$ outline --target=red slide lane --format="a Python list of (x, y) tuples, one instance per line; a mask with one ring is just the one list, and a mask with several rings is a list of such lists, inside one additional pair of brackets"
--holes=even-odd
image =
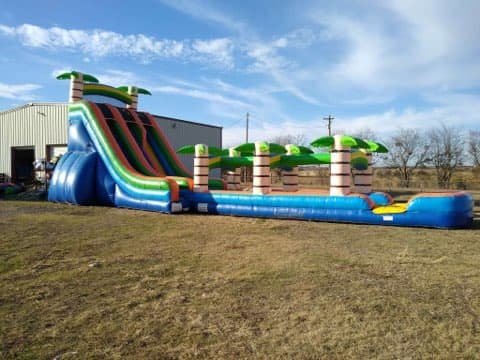
[(127, 110), (135, 121), (136, 124), (140, 130), (142, 134), (142, 144), (145, 151), (147, 157), (150, 163), (155, 170), (163, 176), (167, 176), (160, 162), (157, 158), (147, 139), (147, 131), (143, 123), (138, 116), (136, 111), (130, 110), (132, 109), (127, 109)]

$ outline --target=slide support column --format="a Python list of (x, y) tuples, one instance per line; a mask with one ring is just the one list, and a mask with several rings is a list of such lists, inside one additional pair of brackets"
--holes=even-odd
[[(366, 194), (370, 194), (372, 191), (373, 176), (372, 157), (372, 153), (368, 152), (365, 152), (368, 162), (368, 166), (366, 170), (354, 170), (354, 179), (355, 191), (359, 193)], [(359, 151), (364, 151), (363, 149)]]
[[(282, 177), (283, 187), (284, 191), (290, 192), (294, 192), (298, 191), (298, 176), (299, 170), (297, 165), (296, 167), (294, 167), (290, 170), (283, 170), (282, 173)], [(285, 147), (287, 151), (287, 155), (292, 155), (292, 146), (293, 145), (289, 144), (285, 146)]]
[(79, 101), (83, 99), (83, 91), (84, 89), (83, 74), (79, 72), (77, 77), (72, 74), (71, 77), (70, 81), (69, 102), (72, 103), (76, 101)]
[(351, 151), (349, 146), (345, 146), (341, 143), (342, 135), (334, 135), (334, 145), (331, 151), (330, 181), (330, 195), (342, 196), (349, 195), (351, 191), (350, 189), (351, 183)]
[(255, 152), (253, 162), (253, 194), (259, 194), (263, 195), (271, 192), (270, 158), (269, 147), (268, 143), (259, 141), (255, 143)]

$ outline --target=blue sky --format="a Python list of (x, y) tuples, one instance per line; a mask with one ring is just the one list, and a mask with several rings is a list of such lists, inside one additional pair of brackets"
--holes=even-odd
[(327, 133), (323, 116), (330, 113), (335, 116), (334, 131), (356, 132), (369, 127), (381, 138), (400, 127), (428, 128), (443, 121), (463, 129), (480, 129), (480, 42), (479, 1), (407, 0), (381, 1), (192, 1), (184, 0), (92, 1), (72, 2), (56, 0), (32, 1), (15, 0), (3, 3), (0, 12), (0, 110), (32, 101), (64, 101), (68, 96), (68, 83), (54, 80), (54, 75), (64, 70), (74, 69), (97, 76), (103, 82), (113, 85), (136, 85), (150, 89), (154, 96), (140, 98), (140, 108), (153, 113), (224, 126), (224, 145), (233, 145), (244, 140), (245, 112), (251, 113), (251, 140), (268, 139), (285, 134), (304, 134), (310, 139)]

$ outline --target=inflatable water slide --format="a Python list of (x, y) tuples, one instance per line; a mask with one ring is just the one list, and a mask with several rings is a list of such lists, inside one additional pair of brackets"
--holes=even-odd
[[(73, 79), (71, 90), (69, 110), (68, 152), (63, 156), (57, 165), (50, 183), (48, 197), (49, 201), (62, 202), (80, 205), (89, 205), (93, 204), (133, 208), (166, 212), (182, 212), (182, 191), (193, 189), (193, 176), (180, 160), (151, 114), (137, 111), (131, 107), (118, 107), (103, 103), (96, 103), (83, 99), (83, 95), (101, 95), (123, 101), (130, 106), (133, 98), (127, 97), (122, 90), (99, 84), (78, 84), (77, 73), (69, 74)], [(210, 179), (209, 184), (210, 189), (223, 189), (225, 185), (222, 180)], [(82, 95), (74, 95), (79, 87), (82, 91)]]
[[(73, 71), (59, 75), (59, 79), (70, 79), (68, 151), (57, 164), (50, 184), (48, 197), (50, 201), (82, 205), (95, 205), (112, 206), (169, 213), (192, 212), (212, 214), (368, 224), (444, 228), (466, 228), (473, 224), (473, 199), (470, 193), (449, 191), (416, 194), (406, 203), (395, 203), (388, 193), (372, 191), (373, 176), (372, 153), (389, 151), (380, 143), (344, 135), (326, 136), (313, 141), (311, 146), (330, 150), (316, 153), (308, 147), (291, 144), (285, 146), (261, 141), (244, 144), (228, 149), (220, 149), (201, 144), (187, 145), (175, 151), (151, 114), (137, 110), (138, 94), (150, 94), (147, 90), (131, 86), (116, 88), (101, 84), (93, 76)], [(299, 187), (299, 165), (330, 164), (330, 190), (325, 190)], [(240, 184), (240, 167), (251, 167), (253, 171), (253, 184)], [(183, 165), (177, 154), (194, 154), (194, 169), (193, 174)], [(209, 173), (212, 168), (219, 168), (226, 172), (226, 181), (210, 178)], [(282, 174), (282, 186), (276, 187), (271, 184), (271, 173), (274, 169)], [(112, 102), (100, 103), (90, 96), (99, 96), (122, 102), (126, 106), (115, 106)]]

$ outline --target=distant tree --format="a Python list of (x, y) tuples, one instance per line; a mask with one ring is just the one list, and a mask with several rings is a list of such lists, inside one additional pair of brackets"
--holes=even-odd
[(387, 144), (389, 152), (386, 156), (386, 164), (394, 168), (396, 173), (400, 176), (404, 186), (406, 187), (410, 187), (411, 178), (416, 169), (425, 165), (428, 161), (428, 146), (424, 134), (415, 129), (409, 129), (401, 128), (391, 136), (390, 140)]
[(465, 139), (464, 135), (459, 129), (452, 126), (448, 126), (443, 123), (437, 127), (430, 129), (427, 134), (428, 140), (428, 154), (432, 163), (436, 170), (437, 182), (439, 187), (449, 188), (450, 184), (453, 175), (459, 166), (462, 165), (464, 159)]
[(361, 130), (353, 131), (355, 132), (350, 132), (351, 136), (356, 137), (367, 140), (376, 141), (378, 141), (376, 133), (370, 128), (366, 127), (367, 128), (362, 128)]
[(270, 140), (270, 142), (275, 143), (282, 145), (292, 144), (299, 145), (305, 145), (307, 144), (307, 140), (305, 135), (303, 134), (299, 134), (295, 135), (291, 134), (287, 134), (285, 135), (280, 135), (275, 137)]
[(471, 131), (469, 132), (468, 143), (468, 152), (473, 162), (473, 165), (480, 168), (480, 131)]

